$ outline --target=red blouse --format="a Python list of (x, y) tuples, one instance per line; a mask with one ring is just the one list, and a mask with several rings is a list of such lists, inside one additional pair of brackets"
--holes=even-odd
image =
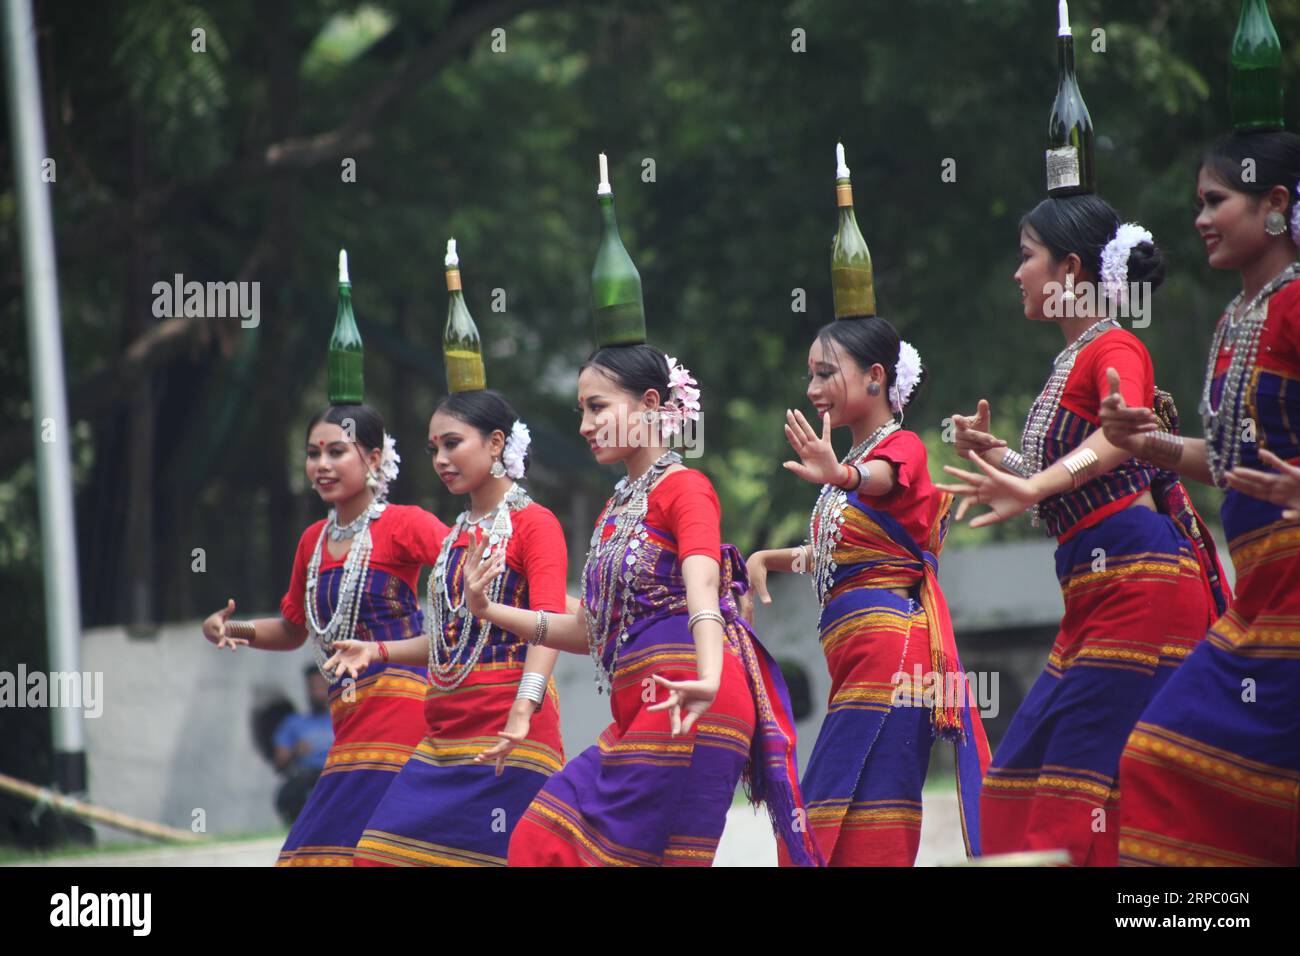
[[(563, 530), (558, 520), (550, 510), (534, 502), (511, 515), (513, 531), (506, 550), (506, 564), (523, 576), (527, 584), (530, 609), (563, 614), (566, 610), (566, 588), (568, 564), (567, 544)], [(454, 549), (468, 547), (469, 532), (463, 532), (453, 544)]]
[(1061, 404), (1093, 425), (1098, 426), (1100, 403), (1111, 393), (1106, 373), (1109, 366), (1115, 368), (1120, 378), (1120, 391), (1127, 405), (1148, 408), (1153, 406), (1155, 389), (1153, 364), (1146, 348), (1134, 334), (1122, 328), (1107, 332), (1085, 346), (1078, 356), (1062, 395)]
[[(1269, 298), (1267, 315), (1260, 334), (1256, 364), (1260, 369), (1293, 377), (1300, 377), (1300, 279), (1289, 283)], [(1216, 357), (1215, 376), (1225, 375), (1231, 361), (1232, 347), (1222, 347)], [(1226, 321), (1226, 312), (1220, 321)]]
[(940, 506), (940, 498), (931, 481), (928, 470), (928, 451), (917, 433), (900, 429), (883, 439), (859, 462), (886, 461), (895, 467), (895, 484), (889, 493), (882, 495), (863, 495), (860, 499), (864, 504), (884, 510), (901, 523), (917, 545), (925, 547)]
[[(1114, 367), (1120, 378), (1120, 392), (1128, 406), (1151, 408), (1154, 404), (1155, 383), (1153, 365), (1145, 345), (1131, 332), (1122, 328), (1108, 331), (1084, 347), (1077, 358), (1061, 398), (1061, 406), (1079, 416), (1096, 428), (1100, 425), (1099, 411), (1101, 402), (1111, 393), (1106, 369)], [(1146, 489), (1104, 504), (1091, 511), (1058, 537), (1064, 543), (1084, 529), (1095, 526), (1109, 516), (1128, 508)]]
[[(421, 567), (435, 564), (440, 547), (450, 529), (435, 516), (419, 507), (389, 504), (377, 520), (372, 521), (369, 527), (372, 541), (371, 565), (399, 577), (416, 593)], [(301, 537), (296, 552), (289, 586), (281, 601), (281, 613), (284, 618), (303, 627), (306, 622), (304, 603), (308, 567), (313, 549), (320, 537), (327, 519), (321, 519), (308, 527)], [(343, 566), (347, 556), (337, 559), (330, 554), (326, 541), (321, 541), (321, 571)]]
[[(708, 555), (721, 563), (721, 505), (712, 484), (702, 472), (683, 468), (660, 479), (648, 494), (648, 509), (644, 522), (650, 527), (671, 535), (677, 544), (675, 550), (681, 562), (691, 555)], [(602, 531), (602, 540), (613, 534), (614, 524), (608, 521)]]

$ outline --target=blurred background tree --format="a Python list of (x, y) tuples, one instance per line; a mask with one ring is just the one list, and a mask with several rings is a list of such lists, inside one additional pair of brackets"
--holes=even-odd
[[(575, 372), (593, 345), (586, 289), (597, 237), (596, 152), (608, 151), (624, 240), (643, 274), (651, 339), (692, 368), (704, 387), (705, 469), (723, 498), (725, 535), (743, 549), (801, 541), (815, 491), (784, 472), (783, 409), (802, 406), (806, 355), (814, 331), (830, 317), (828, 255), (834, 225), (833, 145), (846, 143), (860, 222), (874, 257), (880, 311), (920, 348), (931, 378), (905, 418), (930, 443), (933, 474), (956, 458), (942, 440), (945, 417), (990, 399), (998, 432), (1012, 442), (1062, 340), (1053, 328), (1025, 324), (1014, 282), (1019, 217), (1045, 194), (1042, 149), (1055, 80), (1055, 4), (1010, 0), (607, 2), (530, 0), (55, 3), (36, 4), (48, 139), (59, 177), (53, 187), (75, 453), (83, 615), (86, 626), (197, 618), (235, 596), (243, 612), (276, 607), (300, 531), (323, 512), (301, 473), (304, 422), (324, 401), (324, 355), (334, 313), (336, 250), (349, 249), (370, 401), (383, 411), (406, 461), (392, 498), (424, 505), (449, 520), (460, 506), (441, 489), (422, 451), (428, 415), (444, 387), (439, 341), (447, 307), (440, 260), (448, 236), (459, 239), (468, 302), (487, 343), (488, 376), (522, 411), (536, 438), (531, 490), (567, 523), (579, 567), (588, 527), (615, 476), (592, 465), (573, 415)], [(1072, 6), (1079, 76), (1098, 134), (1100, 190), (1122, 213), (1150, 227), (1167, 254), (1170, 274), (1142, 336), (1192, 435), (1208, 334), (1236, 279), (1207, 269), (1193, 224), (1197, 157), (1227, 125), (1226, 58), (1238, 5), (1217, 0), (1082, 0)], [(4, 660), (43, 660), (33, 454), (10, 145), (0, 142), (0, 565), (4, 600), (24, 626), (0, 639)], [(154, 318), (152, 285), (179, 274), (187, 280), (260, 282), (260, 326), (244, 330), (237, 319)], [(1300, 59), (1300, 5), (1274, 1), (1271, 13), (1292, 65)], [(956, 530), (952, 547), (1035, 533), (1021, 520), (984, 533)], [(1208, 516), (1217, 509), (1213, 492), (1196, 492)], [(792, 311), (793, 289), (806, 291), (807, 311)], [(493, 289), (504, 290), (505, 311), (491, 311)], [(956, 181), (941, 179), (945, 159), (955, 160)]]

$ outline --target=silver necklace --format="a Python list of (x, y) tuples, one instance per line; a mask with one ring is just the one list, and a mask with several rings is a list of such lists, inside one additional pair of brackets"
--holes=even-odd
[[(1083, 333), (1056, 356), (1053, 362), (1053, 370), (1041, 393), (1032, 405), (1022, 436), (1021, 452), (1029, 477), (1041, 471), (1044, 465), (1043, 450), (1047, 432), (1056, 416), (1069, 377), (1080, 353), (1085, 346), (1106, 332), (1120, 328), (1119, 322), (1112, 318), (1104, 318), (1085, 329)], [(1036, 504), (1031, 509), (1031, 524), (1036, 527), (1040, 524), (1040, 505)]]
[[(471, 616), (463, 597), (454, 604), (446, 577), (452, 548), (463, 532), (491, 518), (492, 522), (487, 532), (488, 544), (482, 559), (487, 561), (497, 548), (506, 548), (513, 533), (513, 526), (510, 515), (530, 505), (532, 500), (524, 489), (513, 482), (500, 503), (477, 521), (470, 520), (466, 510), (459, 515), (450, 533), (445, 537), (426, 587), (426, 620), (429, 631), (429, 670), (431, 682), (441, 691), (453, 690), (461, 684), (477, 664), (490, 635), (491, 625), (487, 620), (479, 620), (477, 633), (471, 642), (472, 627)], [(488, 584), (488, 600), (499, 604), (507, 576), (503, 573)], [(460, 640), (453, 645), (448, 639), (448, 631), (453, 616), (462, 620)], [(463, 561), (460, 568), (462, 580), (466, 569)]]
[(338, 525), (336, 510), (332, 510), (327, 528), (331, 541), (340, 542), (351, 539), (372, 520), (380, 515), (386, 506), (386, 502), (378, 498), (373, 498), (369, 504), (356, 519), (346, 525)]
[(324, 664), (332, 655), (334, 641), (353, 638), (360, 613), (364, 584), (367, 578), (373, 546), (369, 525), (382, 514), (386, 506), (383, 502), (372, 502), (357, 520), (348, 525), (351, 531), (348, 537), (355, 538), (344, 563), (334, 611), (327, 623), (321, 624), (317, 611), (317, 598), (324, 541), (338, 529), (336, 510), (332, 510), (318, 538), (308, 566), (306, 588), (306, 614), (309, 630), (314, 639), (316, 663), (322, 675), (331, 683), (336, 678), (324, 668)]
[[(1282, 287), (1300, 276), (1300, 264), (1291, 263), (1260, 290), (1239, 314), (1241, 319), (1236, 324), (1231, 320), (1244, 296), (1244, 292), (1237, 295), (1228, 306), (1228, 320), (1219, 325), (1212, 340), (1199, 408), (1202, 417), (1206, 442), (1207, 463), (1216, 486), (1225, 488), (1227, 472), (1241, 462), (1241, 428), (1247, 385), (1258, 356), (1258, 345), (1267, 316), (1267, 300)], [(1216, 363), (1220, 351), (1229, 347), (1233, 350), (1217, 407), (1211, 400)]]
[[(593, 575), (596, 580), (596, 601), (584, 603), (589, 648), (595, 667), (595, 682), (599, 693), (612, 693), (612, 674), (616, 666), (618, 650), (628, 638), (634, 610), (633, 586), (648, 536), (643, 520), (648, 511), (648, 492), (667, 468), (682, 461), (681, 454), (670, 450), (656, 460), (645, 473), (632, 482), (626, 477), (620, 480), (595, 525), (583, 570), (584, 588)], [(603, 661), (612, 625), (616, 593), (621, 599), (618, 637), (610, 664), (607, 669)], [(622, 510), (616, 516), (614, 530), (608, 540), (602, 540), (602, 531), (611, 512), (620, 506)]]
[[(849, 493), (836, 485), (824, 484), (810, 517), (809, 533), (813, 554), (812, 583), (820, 603), (824, 608), (837, 568), (833, 553), (842, 539), (842, 526)], [(841, 461), (844, 465), (854, 464), (875, 448), (883, 439), (902, 427), (897, 421), (892, 420), (874, 431), (865, 439), (853, 447)]]

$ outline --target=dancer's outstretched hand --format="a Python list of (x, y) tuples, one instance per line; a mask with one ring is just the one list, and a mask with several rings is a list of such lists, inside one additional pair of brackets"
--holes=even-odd
[(787, 410), (786, 437), (793, 449), (800, 456), (801, 462), (785, 461), (783, 466), (800, 477), (815, 484), (838, 483), (844, 480), (845, 470), (835, 454), (831, 440), (831, 428), (828, 412), (822, 416), (822, 433), (818, 435), (799, 410)]
[(952, 419), (956, 429), (954, 439), (957, 454), (965, 459), (973, 451), (980, 454), (995, 448), (1005, 448), (1008, 444), (1003, 440), (996, 438), (990, 431), (991, 416), (989, 403), (984, 398), (978, 403), (976, 416), (968, 416), (953, 414)]
[(496, 758), (495, 775), (500, 776), (503, 770), (508, 755), (515, 747), (526, 739), (530, 729), (531, 717), (535, 710), (533, 701), (525, 699), (517, 699), (510, 710), (505, 729), (496, 735), (502, 739), (492, 747), (478, 754), (474, 759), (476, 764)]
[(203, 633), (205, 638), (219, 649), (228, 647), (232, 652), (236, 650), (238, 646), (250, 644), (248, 640), (227, 635), (226, 630), (226, 623), (231, 614), (235, 611), (236, 606), (233, 599), (228, 599), (227, 606), (211, 615), (203, 622)]
[(1288, 520), (1300, 519), (1300, 468), (1285, 461), (1272, 452), (1261, 448), (1258, 453), (1261, 461), (1275, 469), (1277, 473), (1242, 467), (1235, 467), (1227, 473), (1226, 479), (1229, 486), (1243, 493), (1284, 507), (1283, 517)]
[(1160, 422), (1153, 409), (1142, 407), (1128, 407), (1120, 391), (1121, 381), (1118, 372), (1112, 367), (1107, 367), (1107, 376), (1110, 392), (1100, 405), (1099, 417), (1104, 436), (1109, 443), (1131, 454), (1138, 455), (1144, 435), (1160, 430)]
[(938, 489), (966, 497), (955, 518), (959, 521), (966, 511), (968, 502), (988, 505), (991, 510), (970, 520), (970, 527), (977, 528), (1006, 520), (1024, 512), (1039, 500), (1035, 488), (1028, 480), (996, 469), (972, 452), (968, 458), (983, 471), (983, 475), (944, 465), (944, 471), (961, 480), (963, 484), (935, 484)]
[(345, 676), (350, 676), (355, 680), (379, 658), (377, 642), (345, 639), (336, 641), (332, 645), (334, 651), (333, 655), (323, 663), (323, 668), (335, 675), (337, 680)]
[(484, 561), (484, 555), (489, 546), (489, 539), (476, 528), (476, 538), (464, 560), (464, 602), (470, 613), (476, 617), (482, 617), (487, 610), (490, 602), (487, 593), (487, 588), (492, 581), (505, 570), (505, 547), (499, 547)]
[[(706, 712), (716, 696), (721, 681), (717, 679), (710, 682), (698, 680), (670, 681), (658, 675), (654, 675), (654, 680), (669, 692), (666, 700), (647, 708), (649, 713), (669, 709), (673, 737), (689, 732), (699, 716)], [(685, 717), (681, 716), (685, 710)]]

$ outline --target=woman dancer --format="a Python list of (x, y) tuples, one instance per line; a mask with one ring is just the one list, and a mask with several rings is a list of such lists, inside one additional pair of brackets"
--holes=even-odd
[[(936, 580), (937, 560), (948, 525), (949, 496), (935, 490), (929, 478), (925, 444), (896, 420), (925, 377), (918, 354), (885, 319), (873, 316), (840, 319), (822, 328), (810, 349), (808, 397), (823, 418), (820, 437), (799, 411), (787, 412), (786, 436), (802, 461), (785, 467), (823, 488), (810, 522), (810, 546), (755, 552), (747, 564), (754, 595), (764, 604), (772, 603), (765, 582), (770, 571), (811, 570), (822, 608), (818, 632), (832, 680), (828, 709), (802, 782), (811, 827), (830, 866), (913, 865), (918, 850), (922, 815), (921, 795), (934, 734), (957, 740), (959, 802), (968, 855), (979, 854), (978, 799), (980, 779), (989, 759), (987, 742), (957, 655), (949, 613)], [(843, 426), (851, 429), (855, 445), (841, 461), (830, 442), (831, 429)]]
[[(434, 563), (448, 528), (419, 507), (391, 505), (385, 501), (387, 484), (396, 477), (398, 458), (378, 412), (366, 405), (334, 405), (313, 417), (307, 429), (306, 470), (308, 481), (332, 511), (305, 530), (297, 547), (290, 585), (281, 602), (281, 617), (237, 622), (229, 619), (235, 608), (234, 600), (204, 621), (204, 636), (219, 647), (248, 645), (261, 650), (295, 651), (312, 635), (318, 664), (330, 683), (330, 705), (335, 737), (319, 780), (290, 831), (277, 861), (280, 866), (349, 866), (355, 846), (374, 809), (424, 735), (422, 707), (428, 683), (423, 666), (400, 665), (384, 656), (385, 642), (416, 638), (424, 629), (415, 593), (421, 565)], [(324, 665), (332, 658), (334, 644), (352, 639), (378, 649), (377, 659), (348, 678)]]
[[(1093, 194), (1046, 199), (1021, 220), (1021, 264), (1015, 274), (1027, 319), (1058, 321), (1066, 341), (1047, 384), (1030, 411), (1019, 456), (987, 432), (987, 402), (973, 419), (956, 416), (958, 450), (967, 454), (981, 472), (944, 467), (964, 484), (939, 486), (968, 498), (958, 515), (973, 500), (993, 509), (971, 521), (973, 527), (1005, 520), (1028, 509), (1059, 542), (1055, 561), (1066, 610), (1045, 669), (1013, 718), (985, 780), (980, 802), (984, 853), (1066, 849), (1075, 865), (1115, 865), (1118, 845), (1119, 758), (1124, 742), (1145, 706), (1194, 647), (1226, 598), (1212, 541), (1175, 476), (1138, 461), (1105, 439), (1098, 427), (1099, 407), (1111, 388), (1106, 369), (1117, 369), (1117, 386), (1130, 401), (1151, 407), (1156, 396), (1152, 363), (1143, 344), (1108, 316), (1132, 304), (1130, 282), (1158, 286), (1163, 276), (1163, 259), (1149, 232), (1133, 224), (1122, 225), (1112, 206)], [(1177, 427), (1172, 403), (1161, 397), (1171, 428)]]
[[(1124, 395), (1110, 398), (1101, 409), (1107, 440), (1144, 459), (1226, 489), (1221, 514), (1237, 576), (1233, 604), (1210, 628), (1207, 638), (1146, 709), (1128, 741), (1120, 768), (1124, 781), (1120, 862), (1133, 865), (1296, 865), (1300, 858), (1300, 713), (1295, 702), (1300, 690), (1300, 477), (1300, 315), (1300, 268), (1295, 264), (1300, 235), (1300, 136), (1281, 131), (1234, 133), (1215, 144), (1202, 159), (1197, 188), (1200, 211), (1196, 221), (1212, 268), (1239, 272), (1243, 288), (1216, 325), (1201, 402), (1206, 439), (1184, 439), (1167, 434), (1150, 409)], [(1242, 178), (1248, 161), (1255, 174), (1249, 182)]]
[(414, 665), (427, 662), (431, 681), (425, 706), (427, 733), (366, 824), (353, 861), (357, 865), (460, 866), (505, 865), (510, 833), (548, 776), (563, 765), (557, 694), (549, 681), (557, 652), (543, 647), (530, 647), (515, 635), (467, 614), (463, 582), (471, 531), (485, 535), (491, 554), (502, 553), (507, 572), (492, 583), (493, 599), (515, 607), (564, 613), (568, 547), (554, 513), (533, 501), (518, 482), (525, 474), (530, 432), (501, 394), (492, 390), (455, 391), (440, 402), (429, 423), (429, 450), (435, 470), (451, 492), (469, 495), (470, 508), (460, 514), (435, 558), (424, 615), (431, 634), (380, 646), (360, 641), (337, 642), (331, 662), (354, 674), (365, 671), (384, 652), (392, 662)]
[(798, 862), (815, 863), (815, 851), (805, 831), (796, 779), (795, 742), (788, 698), (778, 670), (737, 612), (736, 601), (748, 585), (735, 547), (720, 543), (720, 505), (707, 477), (680, 464), (681, 456), (665, 448), (669, 436), (698, 416), (698, 391), (688, 372), (651, 345), (635, 344), (598, 349), (582, 368), (578, 384), (581, 431), (599, 464), (625, 464), (627, 472), (596, 524), (583, 576), (584, 600), (580, 615), (551, 615), (516, 609), (490, 599), (485, 587), (503, 567), (500, 552), (480, 566), (473, 551), (466, 586), (470, 612), (539, 644), (594, 657), (599, 688), (610, 693), (613, 721), (598, 741), (549, 778), (510, 838), (510, 865), (710, 865), (738, 782), (744, 776), (753, 802), (766, 801), (777, 833)]

